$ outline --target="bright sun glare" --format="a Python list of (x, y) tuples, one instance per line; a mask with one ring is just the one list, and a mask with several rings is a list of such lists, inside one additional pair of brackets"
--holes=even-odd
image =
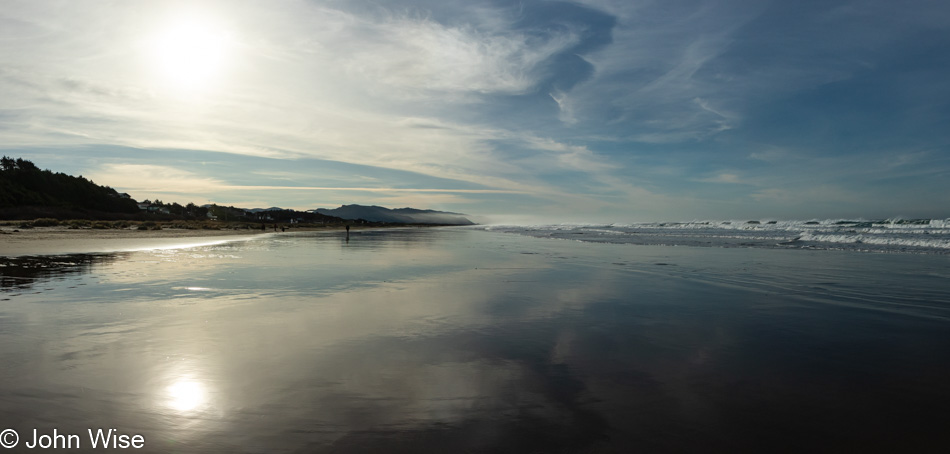
[(205, 401), (205, 392), (204, 388), (199, 382), (184, 380), (172, 384), (168, 389), (169, 401), (169, 405), (173, 408), (179, 411), (187, 411), (195, 409)]
[(206, 21), (195, 18), (178, 19), (171, 23), (157, 34), (151, 41), (151, 58), (155, 71), (162, 76), (163, 80), (177, 89), (190, 90), (199, 90), (207, 88), (213, 84), (224, 68), (230, 49), (230, 36), (211, 21)]

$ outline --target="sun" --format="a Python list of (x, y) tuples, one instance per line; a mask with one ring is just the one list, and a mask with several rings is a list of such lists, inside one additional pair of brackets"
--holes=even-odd
[(150, 58), (154, 71), (164, 83), (176, 89), (193, 91), (210, 88), (222, 76), (231, 50), (231, 39), (229, 34), (211, 21), (197, 18), (180, 18), (171, 22), (157, 33), (151, 41)]

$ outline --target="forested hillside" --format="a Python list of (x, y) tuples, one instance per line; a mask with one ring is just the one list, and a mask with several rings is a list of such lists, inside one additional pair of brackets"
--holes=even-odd
[(22, 159), (15, 159), (4, 156), (0, 161), (0, 211), (13, 212), (20, 208), (40, 207), (66, 210), (76, 212), (125, 213), (133, 214), (139, 211), (135, 201), (129, 198), (123, 198), (113, 189), (107, 186), (100, 186), (87, 179), (40, 169), (30, 161)]

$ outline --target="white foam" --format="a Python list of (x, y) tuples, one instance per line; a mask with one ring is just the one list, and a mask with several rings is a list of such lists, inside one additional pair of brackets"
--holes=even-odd
[(555, 224), (524, 226), (510, 225), (485, 227), (485, 229), (541, 237), (568, 239), (583, 241), (640, 244), (668, 244), (729, 247), (799, 247), (837, 249), (872, 250), (888, 252), (917, 252), (950, 253), (950, 220), (927, 220), (894, 218), (885, 220), (845, 219), (805, 220), (746, 219), (742, 220), (697, 220), (685, 222), (613, 224)]

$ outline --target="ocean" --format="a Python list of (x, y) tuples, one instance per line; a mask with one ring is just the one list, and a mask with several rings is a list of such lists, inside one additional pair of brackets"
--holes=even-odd
[(872, 252), (950, 254), (950, 219), (901, 219), (867, 220), (827, 219), (823, 220), (760, 220), (707, 221), (592, 225), (561, 224), (525, 226), (517, 225), (496, 225), (485, 228), (489, 230), (540, 237), (624, 244), (713, 247), (738, 247), (837, 250)]
[(947, 221), (763, 221), (666, 224), (510, 226), (360, 230), (264, 234), (189, 247), (82, 254), (0, 257), (0, 444), (18, 443), (11, 452), (56, 451), (103, 452), (96, 430), (113, 430), (115, 444), (142, 442), (137, 452), (228, 453), (500, 452), (522, 453), (943, 451), (950, 445), (950, 360), (950, 271)]

